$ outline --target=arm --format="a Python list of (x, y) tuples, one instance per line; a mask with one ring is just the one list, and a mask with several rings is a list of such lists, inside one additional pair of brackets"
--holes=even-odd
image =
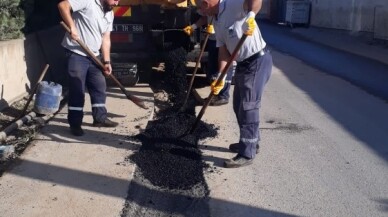
[[(219, 63), (219, 72), (222, 72), (225, 68), (225, 67), (231, 56), (226, 47), (226, 45), (222, 45), (219, 49), (218, 59)], [(211, 90), (214, 95), (218, 95), (219, 93), (223, 88), (225, 84), (225, 81), (226, 75), (223, 79), (218, 82), (219, 78), (213, 81), (211, 85), (210, 86)], [(220, 76), (220, 75), (221, 74), (217, 75)]]
[(207, 17), (206, 16), (202, 16), (194, 23), (198, 26), (196, 27), (201, 27), (206, 24), (207, 24)]
[[(110, 63), (110, 52), (111, 46), (110, 31), (108, 31), (104, 33), (102, 39), (101, 52), (103, 61), (109, 61)], [(104, 71), (105, 75), (109, 76), (111, 74), (112, 70), (111, 64), (106, 64), (104, 63), (105, 70)]]
[(65, 23), (69, 26), (71, 33), (71, 38), (74, 40), (79, 39), (78, 32), (76, 28), (73, 20), (71, 14), (71, 9), (72, 9), (70, 4), (69, 1), (65, 0), (63, 0), (58, 4), (58, 8), (62, 18)]
[(219, 47), (218, 62), (219, 60), (219, 72), (222, 72), (225, 67), (231, 56), (231, 55), (228, 50), (227, 51), (226, 45), (222, 45), (224, 46)]
[(202, 26), (206, 24), (207, 22), (207, 17), (205, 16), (201, 16), (195, 23), (189, 26), (187, 26), (182, 30), (189, 36), (191, 36), (197, 28)]
[(253, 12), (256, 14), (261, 10), (262, 4), (262, 0), (245, 0), (244, 3), (244, 9), (248, 12), (252, 11)]

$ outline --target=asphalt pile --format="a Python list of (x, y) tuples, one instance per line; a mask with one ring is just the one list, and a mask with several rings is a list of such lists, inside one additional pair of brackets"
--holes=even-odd
[(203, 174), (203, 169), (207, 166), (202, 160), (201, 153), (197, 146), (199, 138), (212, 137), (216, 136), (217, 132), (213, 125), (202, 123), (196, 131), (192, 134), (187, 134), (195, 120), (194, 116), (188, 115), (183, 113), (168, 117), (165, 119), (159, 119), (150, 123), (148, 130), (134, 137), (141, 141), (142, 145), (138, 153), (132, 155), (130, 159), (136, 163), (145, 178), (149, 180), (152, 184), (163, 188), (187, 190), (199, 183), (206, 185)]
[(208, 166), (202, 159), (201, 152), (198, 148), (198, 140), (210, 137), (215, 137), (217, 134), (217, 129), (214, 125), (200, 122), (194, 133), (190, 134), (188, 133), (196, 120), (194, 104), (189, 104), (193, 108), (186, 109), (184, 113), (177, 110), (181, 106), (186, 95), (187, 85), (186, 64), (185, 55), (180, 48), (165, 57), (171, 62), (166, 62), (165, 80), (157, 85), (171, 95), (171, 107), (165, 108), (155, 113), (154, 120), (149, 122), (145, 131), (129, 139), (141, 140), (142, 145), (139, 150), (128, 158), (137, 165), (133, 180), (129, 189), (128, 196), (125, 207), (122, 212), (122, 216), (132, 216), (140, 214), (144, 216), (208, 216), (209, 211), (206, 200), (209, 192), (204, 176), (204, 171)]
[(172, 51), (168, 52), (164, 55), (165, 68), (163, 82), (163, 89), (169, 94), (169, 98), (172, 103), (176, 106), (180, 106), (183, 102), (187, 92), (188, 87), (186, 75), (187, 52), (184, 48), (180, 47)]

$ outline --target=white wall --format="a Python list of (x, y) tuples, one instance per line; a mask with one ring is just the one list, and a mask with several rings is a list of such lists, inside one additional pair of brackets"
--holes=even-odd
[[(383, 33), (388, 31), (386, 23), (388, 19), (388, 0), (311, 0), (312, 5), (311, 18), (311, 25), (321, 27), (351, 30), (356, 32), (360, 31), (373, 32), (379, 32)], [(379, 26), (378, 23), (382, 23)]]
[(53, 82), (61, 83), (66, 81), (65, 66), (65, 61), (64, 50), (61, 48), (60, 43), (63, 37), (64, 33), (63, 29), (59, 25), (56, 27), (29, 35), (24, 39), (5, 41), (0, 41), (0, 110), (18, 100), (25, 95), (27, 95), (35, 85), (46, 63), (51, 64), (44, 80), (55, 81)]
[(0, 63), (1, 67), (0, 72), (0, 109), (8, 104), (10, 104), (17, 98), (21, 97), (21, 95), (26, 93), (26, 86), (31, 86), (26, 72), (27, 70), (26, 64), (24, 58), (24, 40), (11, 40), (13, 41), (0, 42)]

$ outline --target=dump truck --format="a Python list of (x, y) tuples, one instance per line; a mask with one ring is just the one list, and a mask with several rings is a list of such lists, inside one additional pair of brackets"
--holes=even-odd
[(111, 56), (113, 73), (123, 85), (132, 86), (136, 84), (140, 78), (146, 80), (150, 74), (152, 67), (163, 61), (163, 56), (168, 55), (169, 50), (172, 50), (178, 47), (182, 47), (189, 52), (193, 49), (196, 42), (195, 38), (184, 33), (183, 28), (191, 23), (195, 18), (195, 13), (193, 5), (193, 1), (181, 0), (121, 0), (118, 6), (113, 9), (115, 18), (111, 35)]

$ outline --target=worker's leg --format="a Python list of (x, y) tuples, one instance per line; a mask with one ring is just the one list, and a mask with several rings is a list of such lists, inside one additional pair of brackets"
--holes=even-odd
[(260, 139), (259, 126), (259, 110), (264, 87), (270, 76), (272, 68), (272, 57), (268, 52), (265, 55), (247, 63), (237, 65), (235, 77), (235, 88), (236, 89), (234, 96), (236, 101), (234, 104), (234, 108), (238, 120), (240, 131), (240, 149), (239, 154), (245, 157), (252, 159), (255, 157), (257, 145)]
[(68, 67), (69, 85), (68, 116), (68, 122), (71, 127), (79, 127), (82, 125), (83, 113), (84, 102), (85, 92), (85, 82), (87, 71), (89, 64), (88, 58), (69, 51), (67, 54), (68, 56)]
[(92, 62), (91, 61), (88, 71), (86, 83), (90, 96), (91, 100), (92, 110), (92, 115), (95, 123), (96, 122), (102, 122), (107, 118), (106, 99), (106, 81), (105, 76), (104, 76), (102, 71), (99, 69), (97, 65)]

